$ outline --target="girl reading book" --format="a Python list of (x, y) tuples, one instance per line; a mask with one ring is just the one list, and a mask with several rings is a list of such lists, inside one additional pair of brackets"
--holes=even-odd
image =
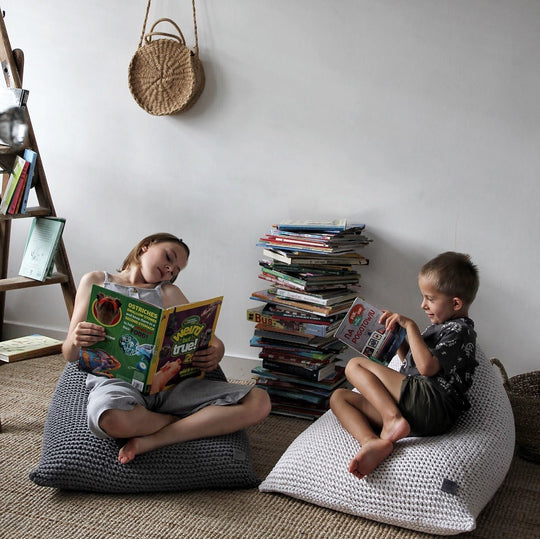
[[(200, 438), (228, 434), (254, 424), (265, 418), (270, 413), (270, 401), (266, 391), (252, 386), (190, 377), (171, 389), (146, 396), (125, 381), (88, 374), (86, 383), (90, 390), (87, 411), (89, 429), (99, 438), (129, 439), (119, 452), (118, 459), (122, 464), (130, 462), (137, 455), (163, 446)], [(187, 265), (190, 252), (188, 246), (180, 239), (168, 233), (158, 233), (142, 239), (129, 253), (118, 272), (93, 271), (83, 276), (78, 287), (73, 314), (62, 350), (67, 361), (78, 361), (82, 349), (105, 339), (105, 327), (85, 321), (92, 285), (96, 284), (165, 308), (187, 303), (187, 298), (174, 283), (179, 274)], [(224, 343), (215, 336), (209, 347), (195, 353), (192, 365), (205, 373), (216, 369), (224, 354)]]

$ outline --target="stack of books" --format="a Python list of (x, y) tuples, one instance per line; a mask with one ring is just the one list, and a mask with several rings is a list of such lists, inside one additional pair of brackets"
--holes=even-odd
[(259, 262), (259, 277), (270, 285), (265, 289), (253, 292), (250, 298), (265, 304), (247, 309), (247, 319), (256, 324), (250, 346), (261, 348), (259, 355), (263, 365), (252, 370), (257, 384), (267, 390), (272, 399), (272, 413), (315, 419), (327, 411), (331, 392), (345, 382), (344, 369), (338, 363), (340, 353), (347, 347), (334, 336), (345, 315), (359, 293), (360, 266), (368, 264), (368, 259), (358, 252), (371, 242), (364, 234), (364, 224), (348, 225), (344, 219), (326, 222), (306, 221), (283, 222), (273, 226), (267, 234), (260, 238), (257, 245), (263, 248), (263, 258)]

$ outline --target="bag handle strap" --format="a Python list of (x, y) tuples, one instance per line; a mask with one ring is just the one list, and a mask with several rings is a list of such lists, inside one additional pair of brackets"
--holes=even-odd
[[(198, 58), (199, 53), (198, 40), (198, 32), (196, 19), (196, 15), (195, 0), (192, 0), (192, 7), (194, 26), (195, 50), (195, 54)], [(138, 47), (140, 48), (142, 45), (146, 30), (147, 21), (151, 3), (151, 0), (148, 0), (148, 2), (144, 20), (143, 27)], [(185, 40), (183, 35), (179, 28), (172, 20), (168, 19), (159, 19), (153, 26), (151, 32), (158, 23), (165, 20), (171, 22), (175, 26), (178, 31), (184, 42), (181, 44), (185, 44)], [(156, 32), (151, 35), (160, 35), (164, 36), (171, 37), (178, 39), (178, 36), (170, 34)]]
[[(177, 40), (181, 45), (185, 45), (185, 39), (180, 29), (176, 23), (170, 19), (166, 18), (161, 18), (156, 21), (152, 26), (149, 33), (144, 38), (147, 43), (151, 42), (153, 36), (162, 36), (172, 38)], [(178, 34), (173, 34), (160, 31), (154, 31), (157, 25), (162, 22), (167, 22), (174, 26)]]

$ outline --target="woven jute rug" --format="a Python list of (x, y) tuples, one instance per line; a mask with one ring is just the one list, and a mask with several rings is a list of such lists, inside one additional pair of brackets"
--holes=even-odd
[[(37, 486), (27, 478), (39, 461), (43, 428), (49, 402), (65, 363), (60, 355), (0, 365), (0, 418), (2, 422), (0, 437), (0, 537), (53, 539), (88, 538), (343, 538), (386, 539), (424, 538), (433, 536), (375, 522), (326, 509), (278, 494), (264, 494), (255, 489), (135, 495), (108, 495), (67, 492)], [(477, 530), (456, 537), (495, 538), (510, 537), (523, 539), (540, 537), (540, 466), (516, 457), (502, 486), (478, 518)], [(287, 447), (311, 422), (271, 415), (260, 424), (248, 429), (255, 469), (259, 478), (264, 479)]]

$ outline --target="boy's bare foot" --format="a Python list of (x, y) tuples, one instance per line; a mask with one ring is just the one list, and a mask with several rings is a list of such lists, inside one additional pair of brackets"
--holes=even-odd
[(407, 420), (402, 416), (397, 419), (393, 421), (384, 423), (380, 436), (381, 439), (388, 440), (394, 443), (403, 438), (407, 437), (410, 433), (410, 426)]
[(349, 467), (349, 472), (356, 476), (357, 478), (362, 479), (374, 470), (385, 458), (389, 456), (393, 448), (393, 444), (391, 441), (378, 438), (369, 440), (362, 445), (361, 449), (351, 461)]

